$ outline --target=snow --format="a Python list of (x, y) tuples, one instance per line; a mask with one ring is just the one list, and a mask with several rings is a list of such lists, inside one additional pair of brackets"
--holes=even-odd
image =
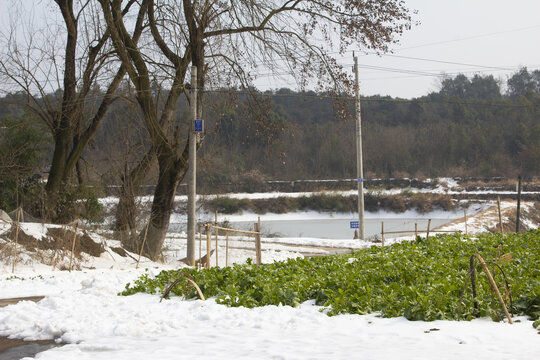
[(94, 270), (81, 272), (53, 272), (34, 277), (7, 280), (8, 276), (1, 276), (0, 287), (2, 293), (10, 296), (47, 295), (38, 303), (26, 301), (0, 309), (0, 335), (30, 340), (41, 339), (53, 339), (68, 344), (36, 355), (36, 359), (131, 359), (173, 359), (193, 357), (206, 357), (224, 359), (333, 359), (350, 358), (383, 359), (393, 358), (410, 359), (459, 359), (464, 358), (487, 359), (536, 359), (540, 351), (540, 341), (530, 321), (520, 317), (514, 325), (483, 319), (467, 322), (444, 321), (426, 322), (412, 322), (402, 318), (379, 318), (376, 314), (327, 316), (310, 301), (297, 308), (285, 306), (267, 306), (253, 309), (231, 308), (216, 304), (214, 300), (185, 300), (175, 297), (160, 303), (157, 295), (139, 294), (126, 297), (117, 296), (127, 282), (133, 281), (143, 270)]
[[(465, 226), (465, 222), (460, 220), (453, 222), (441, 227), (441, 229), (449, 231), (457, 231), (473, 233), (477, 233), (486, 232), (499, 226), (498, 210), (496, 205), (492, 205), (474, 216), (467, 219), (467, 226)], [(510, 214), (515, 215), (515, 209), (516, 205), (515, 202), (509, 201), (501, 201), (501, 213), (503, 222), (508, 221), (508, 217)], [(534, 202), (523, 202), (521, 205), (521, 210), (523, 214), (534, 207)], [(530, 221), (526, 220), (526, 225), (530, 228), (536, 228), (539, 227)]]
[[(253, 309), (231, 308), (217, 304), (214, 299), (188, 300), (176, 297), (160, 302), (159, 295), (138, 294), (125, 297), (116, 295), (128, 284), (145, 272), (154, 277), (162, 270), (186, 266), (180, 261), (187, 251), (184, 233), (167, 234), (163, 263), (154, 262), (143, 257), (137, 269), (137, 253), (123, 258), (111, 249), (120, 245), (118, 241), (108, 239), (108, 235), (91, 233), (92, 237), (105, 245), (105, 252), (98, 258), (88, 256), (78, 261), (79, 271), (59, 271), (57, 267), (41, 263), (36, 257), (23, 251), (13, 274), (10, 262), (0, 262), (0, 298), (46, 296), (39, 302), (24, 301), (0, 309), (0, 336), (29, 340), (52, 339), (65, 345), (36, 354), (36, 359), (175, 359), (201, 357), (223, 359), (336, 359), (351, 358), (380, 359), (455, 359), (472, 358), (481, 360), (504, 359), (537, 359), (540, 352), (540, 337), (530, 321), (523, 317), (514, 318), (515, 324), (493, 322), (489, 319), (458, 322), (454, 321), (414, 322), (401, 318), (379, 318), (377, 314), (328, 316), (310, 300), (296, 308), (285, 306), (267, 306)], [(326, 254), (372, 246), (369, 242), (354, 240), (332, 240), (313, 238), (263, 238), (263, 263), (316, 254)], [(246, 236), (229, 236), (230, 252), (226, 255), (223, 235), (219, 239), (218, 262), (221, 267), (227, 262), (244, 263), (248, 257), (254, 258), (253, 239)], [(479, 232), (498, 224), (498, 215), (491, 202), (468, 208), (468, 233)], [(21, 231), (40, 239), (51, 225), (25, 223), (21, 225)], [(328, 216), (307, 212), (269, 217), (292, 219)], [(466, 231), (462, 219), (443, 227), (445, 229)], [(507, 216), (516, 207), (514, 202), (502, 202), (503, 216)], [(428, 214), (428, 218), (455, 218), (456, 214), (439, 212)], [(253, 221), (256, 214), (246, 214), (228, 219)], [(0, 223), (0, 234), (12, 225)], [(380, 212), (369, 216), (385, 217), (394, 215)], [(201, 243), (202, 256), (206, 253), (206, 240)], [(533, 203), (523, 202), (522, 207), (526, 211)], [(351, 214), (332, 214), (337, 218)], [(401, 238), (388, 241), (396, 242), (405, 240)], [(199, 255), (199, 241), (195, 254)], [(212, 266), (217, 263), (213, 255)]]
[[(517, 189), (514, 191), (502, 190), (482, 190), (468, 191), (462, 188), (456, 179), (450, 178), (439, 178), (434, 188), (429, 187), (421, 189), (411, 187), (403, 189), (403, 188), (382, 189), (378, 188), (368, 188), (364, 189), (365, 194), (391, 195), (395, 195), (403, 193), (426, 193), (456, 195), (457, 194), (478, 195), (483, 195), (487, 194), (504, 196), (513, 195), (517, 195)], [(329, 190), (309, 192), (271, 192), (249, 193), (232, 193), (212, 195), (197, 195), (197, 200), (212, 199), (219, 197), (225, 197), (237, 199), (248, 199), (252, 200), (267, 199), (273, 199), (281, 197), (287, 197), (294, 198), (325, 194), (339, 196), (354, 196), (358, 194), (358, 190)], [(104, 205), (112, 205), (118, 202), (118, 197), (109, 196), (99, 200)], [(137, 197), (137, 201), (141, 203), (149, 203), (154, 199), (151, 195)], [(176, 202), (187, 202), (187, 196), (183, 195), (178, 195), (174, 198)], [(540, 194), (538, 191), (522, 191), (521, 194), (528, 195)], [(319, 182), (315, 180), (303, 182)], [(431, 179), (427, 179), (426, 182), (431, 182)], [(351, 181), (356, 179), (345, 179)], [(344, 180), (334, 180), (338, 182)], [(325, 180), (326, 183), (331, 180)]]

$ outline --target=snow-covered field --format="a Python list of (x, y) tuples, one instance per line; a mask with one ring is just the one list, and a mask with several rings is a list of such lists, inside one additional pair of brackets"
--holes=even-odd
[[(142, 271), (93, 270), (81, 272), (48, 272), (40, 276), (6, 280), (3, 274), (0, 289), (7, 296), (46, 295), (38, 304), (26, 301), (0, 309), (0, 335), (28, 339), (56, 339), (66, 345), (38, 354), (35, 359), (177, 359), (200, 358), (229, 359), (475, 359), (537, 359), (540, 352), (540, 338), (529, 321), (524, 318), (512, 325), (484, 319), (467, 322), (444, 321), (426, 322), (410, 322), (403, 318), (385, 319), (372, 315), (344, 315), (329, 317), (309, 302), (295, 308), (284, 306), (268, 306), (254, 309), (230, 308), (217, 304), (211, 299), (206, 301), (175, 298), (159, 303), (159, 297), (144, 294), (122, 297), (116, 295), (128, 281), (135, 279)], [(149, 269), (154, 274), (158, 269)]]
[[(402, 318), (380, 319), (377, 314), (326, 316), (314, 303), (307, 302), (296, 308), (285, 306), (268, 306), (254, 309), (230, 308), (216, 304), (214, 300), (185, 300), (174, 297), (161, 303), (158, 295), (139, 294), (125, 297), (116, 294), (146, 270), (152, 277), (161, 270), (186, 266), (178, 260), (185, 256), (186, 248), (184, 234), (170, 234), (166, 241), (164, 263), (156, 263), (144, 258), (136, 270), (137, 254), (124, 257), (111, 250), (120, 243), (95, 234), (92, 238), (105, 244), (105, 252), (96, 258), (88, 256), (76, 261), (77, 271), (59, 271), (59, 264), (44, 264), (34, 255), (21, 251), (13, 273), (13, 263), (5, 256), (0, 264), (0, 298), (46, 296), (39, 302), (24, 301), (0, 309), (0, 336), (30, 340), (53, 339), (64, 345), (37, 354), (35, 359), (167, 359), (202, 358), (227, 359), (452, 359), (538, 359), (540, 355), (540, 335), (526, 318), (516, 318), (515, 324), (495, 323), (488, 319), (458, 322), (452, 321), (412, 322)], [(286, 238), (264, 238), (263, 243), (263, 262), (267, 262), (374, 245), (365, 241)], [(241, 263), (254, 256), (252, 239), (231, 236), (227, 261)], [(470, 214), (467, 231), (473, 233), (495, 225), (498, 218), (490, 209), (481, 208), (477, 214)], [(46, 226), (39, 224), (22, 224), (20, 230), (37, 238), (46, 232)], [(220, 238), (218, 257), (219, 265), (225, 265), (224, 241)], [(464, 222), (455, 221), (448, 229), (465, 231)], [(0, 234), (6, 231), (10, 225), (0, 223)], [(502, 206), (511, 210), (511, 203)], [(69, 259), (64, 258), (64, 267)], [(202, 254), (206, 253), (203, 243)]]

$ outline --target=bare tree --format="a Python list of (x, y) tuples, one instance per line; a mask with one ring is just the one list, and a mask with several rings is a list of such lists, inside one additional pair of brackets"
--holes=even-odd
[[(139, 47), (127, 30), (127, 22), (121, 14), (123, 0), (99, 0), (116, 50), (136, 90), (137, 99), (145, 118), (145, 122), (158, 163), (159, 173), (149, 222), (145, 253), (154, 259), (159, 255), (168, 226), (176, 187), (188, 168), (188, 133), (180, 134), (178, 123), (174, 125), (173, 111), (179, 98), (188, 87), (185, 80), (190, 62), (202, 72), (197, 84), (190, 84), (202, 90), (213, 85), (238, 85), (249, 86), (260, 70), (285, 73), (295, 78), (302, 88), (314, 82), (321, 89), (346, 89), (353, 86), (349, 77), (334, 58), (335, 54), (343, 53), (352, 45), (384, 51), (389, 43), (410, 26), (409, 11), (400, 0), (344, 0), (330, 1), (300, 0), (184, 0), (180, 2), (169, 0), (142, 0), (139, 4), (139, 17), (146, 16), (152, 41)], [(152, 81), (157, 78), (169, 89), (166, 101), (161, 107), (152, 95)], [(132, 247), (140, 247), (140, 239)]]
[[(125, 68), (114, 59), (110, 42), (110, 35), (105, 26), (98, 7), (91, 1), (55, 0), (56, 11), (61, 14), (62, 24), (48, 24), (42, 29), (33, 29), (29, 22), (20, 35), (17, 30), (17, 26), (13, 25), (8, 32), (1, 35), (2, 46), (3, 50), (0, 58), (0, 75), (11, 80), (12, 88), (26, 93), (26, 106), (36, 114), (49, 128), (54, 140), (54, 150), (46, 187), (49, 205), (54, 218), (56, 200), (66, 188), (74, 171), (78, 166), (83, 151), (96, 132), (115, 97), (115, 93), (125, 74)], [(142, 32), (142, 19), (138, 19), (132, 36), (136, 42)], [(124, 15), (136, 1), (132, 0), (127, 2), (122, 11)], [(78, 177), (81, 182), (83, 177), (78, 170)], [(66, 35), (65, 40), (59, 39), (61, 34)], [(101, 92), (99, 86), (105, 86), (106, 90)]]

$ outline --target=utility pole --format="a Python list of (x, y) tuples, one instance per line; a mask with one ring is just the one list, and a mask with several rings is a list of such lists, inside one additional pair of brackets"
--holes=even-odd
[(189, 139), (189, 146), (188, 199), (188, 207), (187, 211), (188, 217), (187, 246), (187, 261), (188, 265), (193, 266), (195, 265), (195, 238), (196, 216), (196, 161), (197, 141), (198, 135), (195, 128), (195, 121), (197, 117), (197, 67), (192, 65), (191, 72), (190, 107), (191, 113), (191, 125)]
[(356, 119), (356, 129), (357, 151), (357, 163), (358, 197), (359, 232), (359, 239), (365, 240), (364, 208), (363, 168), (362, 149), (361, 115), (360, 91), (358, 63), (358, 57), (353, 54), (354, 58), (355, 84), (356, 97), (355, 101)]

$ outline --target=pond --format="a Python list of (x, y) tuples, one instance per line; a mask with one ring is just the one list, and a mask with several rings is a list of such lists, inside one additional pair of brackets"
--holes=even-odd
[[(263, 236), (284, 237), (296, 237), (334, 239), (352, 239), (354, 235), (354, 229), (350, 229), (350, 222), (359, 220), (356, 218), (326, 218), (304, 219), (273, 219), (267, 220), (263, 215), (261, 218), (261, 224)], [(367, 218), (365, 221), (365, 229), (366, 239), (377, 235), (380, 239), (381, 231), (381, 223), (384, 222), (384, 232), (405, 231), (414, 231), (416, 222), (418, 225), (418, 231), (424, 231), (427, 229), (428, 219), (420, 218)], [(254, 221), (234, 221), (229, 221), (229, 226), (236, 229), (253, 230)], [(434, 229), (453, 220), (449, 218), (442, 219), (432, 219), (430, 229)], [(179, 232), (186, 231), (186, 223), (175, 223), (170, 226), (169, 231), (174, 232)], [(389, 238), (399, 236), (398, 234), (385, 234), (385, 238)]]

